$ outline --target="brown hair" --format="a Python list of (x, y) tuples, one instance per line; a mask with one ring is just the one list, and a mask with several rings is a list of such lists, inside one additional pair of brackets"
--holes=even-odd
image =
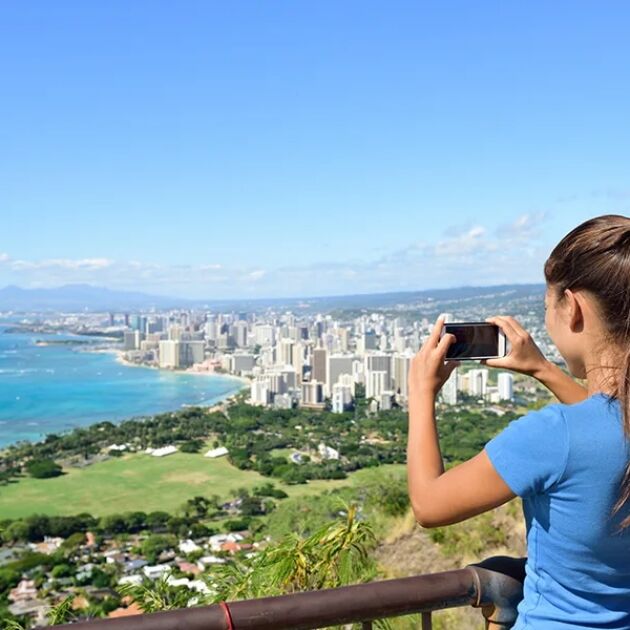
[[(552, 251), (543, 269), (547, 283), (556, 293), (557, 298), (562, 300), (566, 289), (587, 291), (594, 297), (607, 333), (607, 340), (620, 347), (620, 375), (612, 385), (613, 392), (610, 398), (619, 400), (621, 404), (625, 437), (630, 441), (630, 217), (618, 215), (603, 215), (584, 222), (567, 234)], [(628, 462), (622, 482), (619, 497), (613, 508), (613, 516), (626, 504), (630, 504), (630, 462)], [(630, 525), (630, 514), (619, 525), (622, 530)]]

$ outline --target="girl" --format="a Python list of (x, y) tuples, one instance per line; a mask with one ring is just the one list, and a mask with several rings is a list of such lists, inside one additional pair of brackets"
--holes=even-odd
[(452, 334), (439, 339), (443, 321), (441, 317), (412, 362), (409, 377), (408, 485), (412, 507), (418, 523), (428, 528), (459, 522), (521, 496), (527, 531), (528, 556), (525, 568), (524, 597), (518, 607), (518, 617), (514, 629), (566, 630), (570, 628), (630, 629), (630, 303), (630, 217), (609, 214), (586, 221), (567, 234), (551, 253), (544, 267), (546, 283), (545, 326), (573, 376), (586, 381), (586, 389), (545, 358), (526, 331), (512, 317), (498, 316), (487, 319), (503, 329), (512, 347), (506, 358), (485, 360), (488, 366), (513, 370), (537, 378), (561, 401), (512, 421), (473, 458), (444, 472), (435, 421), (435, 397), (458, 362), (444, 362), (448, 346), (455, 340)]

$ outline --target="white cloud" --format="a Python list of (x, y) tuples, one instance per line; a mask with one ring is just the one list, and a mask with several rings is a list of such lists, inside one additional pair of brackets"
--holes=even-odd
[(89, 258), (87, 259), (48, 259), (37, 261), (16, 260), (11, 263), (11, 267), (16, 271), (32, 269), (51, 269), (80, 270), (97, 270), (106, 268), (113, 265), (114, 261), (104, 258)]
[(343, 261), (323, 261), (313, 264), (284, 266), (269, 270), (259, 266), (225, 266), (219, 262), (196, 265), (171, 265), (137, 261), (114, 261), (106, 258), (14, 260), (7, 254), (0, 255), (0, 262), (4, 262), (2, 280), (26, 286), (56, 286), (72, 283), (88, 283), (115, 288), (186, 297), (202, 298), (300, 296), (407, 290), (435, 287), (543, 281), (542, 266), (547, 252), (540, 242), (541, 225), (545, 219), (544, 213), (531, 213), (517, 217), (511, 222), (496, 228), (480, 225), (451, 226), (438, 241), (415, 240), (405, 247), (368, 259), (355, 259)]
[(223, 269), (223, 265), (219, 264), (205, 264), (207, 265), (202, 265), (198, 268), (202, 271), (212, 271), (219, 270)]
[(518, 217), (511, 223), (502, 225), (497, 228), (497, 235), (504, 238), (515, 239), (530, 239), (540, 235), (542, 230), (542, 224), (547, 220), (548, 216), (546, 212), (533, 212), (523, 214)]
[(475, 226), (462, 233), (457, 236), (442, 240), (437, 243), (434, 249), (435, 256), (445, 256), (460, 255), (486, 247), (484, 240), (487, 231), (481, 226)]

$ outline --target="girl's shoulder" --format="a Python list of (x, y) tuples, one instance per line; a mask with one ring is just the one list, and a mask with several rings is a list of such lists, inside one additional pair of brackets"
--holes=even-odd
[(560, 410), (567, 418), (571, 418), (575, 422), (582, 420), (596, 426), (595, 419), (599, 418), (604, 419), (615, 419), (620, 421), (622, 417), (620, 401), (616, 398), (602, 392), (598, 392), (585, 399), (576, 403), (570, 404), (557, 403), (549, 406), (561, 406)]

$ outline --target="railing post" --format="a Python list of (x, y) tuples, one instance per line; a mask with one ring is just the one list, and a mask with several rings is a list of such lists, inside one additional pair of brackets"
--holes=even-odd
[(509, 630), (514, 624), (518, 616), (517, 607), (523, 596), (523, 583), (525, 576), (524, 569), (526, 558), (513, 558), (505, 556), (496, 556), (468, 566), (475, 571), (478, 581), (478, 600), (472, 606), (480, 607), (486, 620), (486, 629), (491, 630)]
[(423, 612), (421, 615), (421, 630), (432, 630), (432, 616), (431, 612)]

